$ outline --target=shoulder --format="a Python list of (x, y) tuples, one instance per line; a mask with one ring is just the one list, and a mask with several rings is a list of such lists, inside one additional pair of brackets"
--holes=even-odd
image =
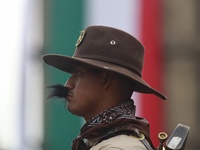
[(120, 135), (113, 137), (105, 140), (96, 145), (89, 150), (135, 150), (133, 149), (138, 150), (147, 150), (144, 145), (143, 145), (139, 139), (133, 136), (123, 135)]

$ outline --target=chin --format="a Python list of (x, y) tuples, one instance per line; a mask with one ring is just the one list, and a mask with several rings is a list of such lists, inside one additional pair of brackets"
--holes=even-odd
[(65, 107), (69, 112), (75, 115), (77, 115), (76, 111), (70, 106), (69, 102), (66, 102)]
[(76, 109), (71, 107), (70, 107), (69, 103), (66, 103), (66, 106), (65, 106), (68, 111), (74, 115), (78, 116), (83, 117), (82, 113)]

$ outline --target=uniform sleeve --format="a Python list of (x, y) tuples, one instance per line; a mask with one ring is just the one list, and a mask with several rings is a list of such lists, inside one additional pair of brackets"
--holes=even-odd
[(90, 150), (147, 150), (146, 148), (138, 138), (132, 136), (124, 135), (120, 135), (113, 137), (103, 141), (91, 148)]

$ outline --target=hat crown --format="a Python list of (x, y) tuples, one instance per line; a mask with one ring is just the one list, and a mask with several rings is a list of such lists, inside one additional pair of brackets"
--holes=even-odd
[(114, 64), (125, 67), (126, 68), (136, 72), (141, 76), (143, 66), (144, 48), (142, 44), (135, 38), (129, 34), (121, 30), (110, 27), (98, 26), (89, 26), (85, 31), (81, 32), (81, 34), (78, 40), (78, 42), (77, 47), (73, 56), (74, 57), (82, 58), (91, 59), (97, 60)]

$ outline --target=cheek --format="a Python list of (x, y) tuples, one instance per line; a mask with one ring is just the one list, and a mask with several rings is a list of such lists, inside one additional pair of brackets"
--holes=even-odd
[(84, 117), (86, 115), (84, 114), (89, 114), (95, 111), (98, 106), (99, 96), (100, 98), (99, 93), (100, 87), (93, 83), (82, 84), (77, 83), (76, 87), (74, 88), (73, 95), (73, 100), (69, 103), (68, 104), (68, 110), (74, 114), (80, 116)]
[(88, 99), (88, 100), (92, 99), (96, 99), (96, 96), (97, 98), (99, 92), (100, 92), (102, 88), (99, 84), (100, 83), (93, 81), (93, 82), (91, 81), (87, 81), (89, 82), (77, 83), (77, 86), (75, 87), (75, 91), (74, 91), (77, 97), (82, 98), (80, 99), (84, 99), (84, 101)]
[(88, 103), (94, 103), (100, 99), (101, 92), (103, 88), (100, 82), (99, 81), (90, 79), (91, 80), (86, 80), (78, 82), (77, 83), (74, 89), (74, 94), (73, 92), (74, 99), (78, 104), (76, 105), (86, 105)]

